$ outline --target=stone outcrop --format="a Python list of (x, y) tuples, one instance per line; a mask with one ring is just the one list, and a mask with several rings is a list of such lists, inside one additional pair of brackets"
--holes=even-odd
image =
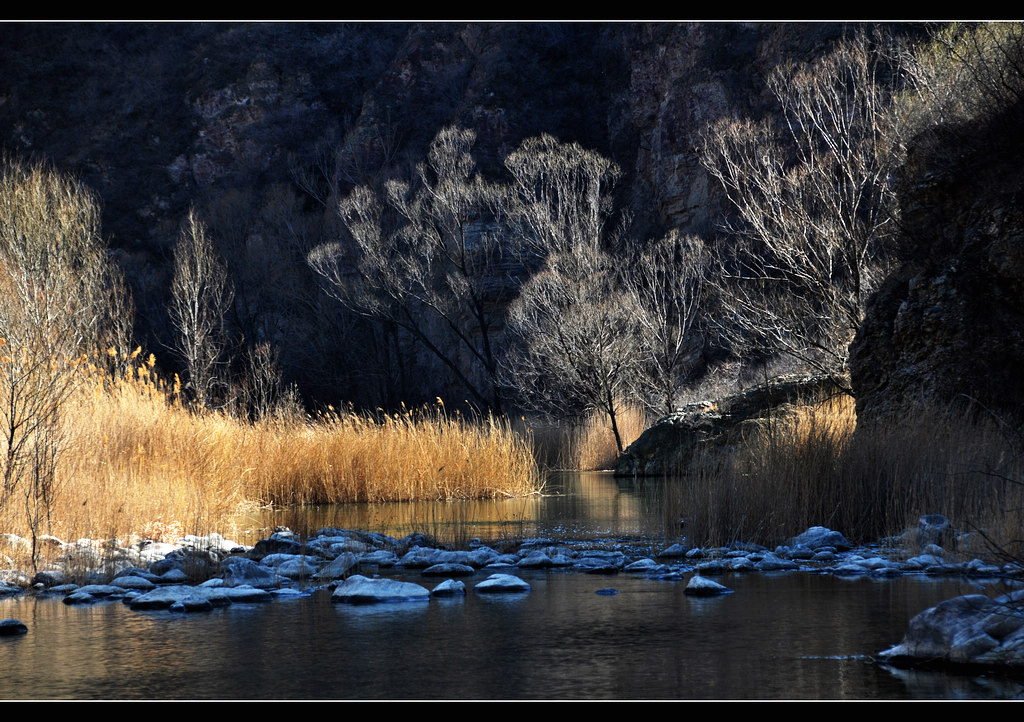
[(1024, 591), (1019, 591), (992, 599), (980, 594), (961, 596), (941, 603), (912, 618), (907, 634), (901, 642), (879, 654), (880, 661), (896, 664), (937, 666), (955, 664), (983, 665), (1001, 667), (1021, 667), (1024, 663)]
[(616, 476), (654, 476), (670, 474), (686, 466), (697, 451), (731, 446), (756, 426), (762, 426), (772, 419), (792, 412), (794, 404), (802, 400), (820, 399), (837, 392), (847, 384), (844, 379), (826, 376), (789, 375), (781, 377), (713, 402), (709, 401), (690, 404), (664, 417), (647, 430), (620, 455), (615, 468)]
[(859, 422), (905, 415), (916, 405), (939, 406), (970, 405), (1016, 424), (1024, 422), (1024, 258), (1024, 188), (1020, 169), (1024, 156), (1021, 133), (1020, 109), (990, 122), (987, 128), (938, 129), (918, 138), (910, 150), (900, 183), (904, 261), (887, 279), (869, 303), (863, 323), (851, 347), (850, 369)]

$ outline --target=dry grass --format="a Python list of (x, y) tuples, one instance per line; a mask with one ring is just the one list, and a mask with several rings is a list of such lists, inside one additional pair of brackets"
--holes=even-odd
[[(581, 425), (574, 429), (570, 439), (569, 456), (572, 468), (583, 471), (606, 470), (614, 467), (619, 454), (608, 415), (596, 410), (591, 412)], [(650, 424), (648, 417), (643, 408), (635, 404), (623, 403), (617, 415), (617, 421), (624, 448), (637, 439)]]
[[(593, 410), (581, 423), (570, 425), (547, 422), (540, 419), (523, 419), (517, 430), (530, 441), (537, 464), (542, 468), (551, 469), (591, 471), (612, 469), (619, 455), (609, 417), (599, 410)], [(650, 425), (649, 418), (642, 407), (629, 403), (621, 403), (617, 419), (624, 447), (633, 442)]]
[(959, 529), (980, 529), (995, 542), (1011, 551), (1024, 520), (1024, 458), (1010, 451), (1013, 446), (997, 423), (956, 411), (935, 411), (915, 414), (914, 418), (855, 432), (856, 422), (852, 400), (844, 397), (797, 409), (795, 414), (768, 424), (752, 425), (740, 447), (729, 455), (709, 454), (695, 461), (689, 473), (671, 488), (666, 518), (686, 518), (685, 534), (696, 544), (725, 544), (739, 540), (775, 545), (813, 525), (825, 525), (843, 532), (852, 541), (867, 542), (893, 535), (913, 526), (922, 514), (942, 513)]
[[(315, 418), (272, 418), (255, 424), (213, 411), (193, 412), (178, 404), (174, 386), (156, 379), (151, 358), (144, 364), (135, 359), (124, 377), (114, 382), (96, 370), (86, 375), (64, 412), (65, 449), (59, 464), (57, 492), (50, 507), (50, 523), (42, 530), (63, 538), (173, 538), (183, 533), (219, 532), (234, 535), (241, 512), (254, 506), (506, 497), (536, 493), (540, 481), (527, 442), (498, 419), (469, 420), (444, 410), (443, 405), (389, 416), (330, 411)], [(0, 531), (28, 535), (27, 524), (16, 502), (0, 510)]]

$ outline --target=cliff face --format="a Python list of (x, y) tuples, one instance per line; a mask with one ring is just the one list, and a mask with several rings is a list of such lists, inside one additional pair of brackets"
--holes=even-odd
[[(336, 174), (340, 190), (419, 159), (438, 129), (454, 122), (477, 130), (480, 165), (491, 174), (501, 173), (501, 159), (523, 139), (546, 132), (611, 156), (626, 172), (619, 202), (628, 203), (645, 226), (696, 231), (709, 226), (718, 202), (694, 151), (704, 126), (722, 114), (761, 115), (770, 101), (763, 79), (780, 61), (819, 55), (846, 27), (826, 24), (481, 24), (0, 24), (0, 141), (8, 151), (46, 156), (99, 191), (106, 202), (106, 226), (120, 244), (173, 237), (187, 205), (241, 186), (293, 181), (298, 166)], [(346, 151), (346, 168), (322, 168), (327, 148)]]
[(851, 348), (851, 377), (860, 421), (905, 414), (916, 404), (968, 403), (1016, 423), (1024, 422), (1024, 196), (1020, 167), (1024, 159), (1020, 108), (1015, 108), (981, 128), (938, 129), (918, 139), (912, 148), (900, 182), (905, 260), (890, 276), (870, 303), (863, 324)]
[[(50, 159), (58, 169), (75, 173), (102, 197), (104, 230), (134, 292), (139, 340), (150, 348), (168, 347), (171, 335), (167, 315), (172, 247), (190, 206), (197, 206), (233, 279), (237, 298), (229, 321), (234, 336), (249, 343), (268, 339), (282, 348), (282, 365), (297, 380), (323, 379), (324, 392), (355, 399), (362, 389), (393, 384), (410, 353), (379, 333), (371, 339), (357, 320), (343, 318), (320, 296), (304, 258), (311, 246), (337, 237), (336, 202), (356, 185), (410, 173), (439, 129), (455, 123), (477, 131), (476, 157), (485, 175), (501, 178), (503, 158), (524, 139), (546, 132), (611, 157), (624, 171), (615, 202), (632, 215), (631, 235), (643, 240), (675, 227), (684, 233), (713, 233), (726, 204), (697, 158), (700, 135), (709, 122), (723, 115), (761, 116), (772, 104), (764, 79), (783, 60), (816, 58), (849, 27), (836, 24), (538, 24), (0, 24), (0, 143), (7, 152)], [(386, 392), (410, 402), (410, 388)]]

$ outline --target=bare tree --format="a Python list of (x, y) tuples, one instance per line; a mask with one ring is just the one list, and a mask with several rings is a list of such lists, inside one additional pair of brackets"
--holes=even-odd
[(217, 383), (216, 367), (220, 362), (226, 343), (224, 319), (233, 296), (226, 269), (217, 257), (204, 225), (193, 210), (189, 214), (181, 232), (174, 254), (174, 275), (172, 286), (171, 320), (176, 332), (175, 351), (185, 365), (188, 378), (187, 385), (199, 406), (205, 406), (210, 402)]
[(598, 408), (609, 416), (619, 452), (624, 448), (618, 422), (619, 405), (629, 397), (633, 389), (637, 362), (635, 315), (617, 272), (615, 258), (589, 246), (550, 256), (544, 269), (525, 283), (519, 296), (509, 309), (508, 324), (516, 342), (507, 359), (507, 376), (527, 404), (544, 411), (570, 416)]
[(639, 396), (652, 409), (660, 409), (667, 414), (674, 410), (679, 392), (686, 380), (686, 375), (699, 361), (704, 341), (697, 332), (698, 322), (705, 311), (704, 302), (707, 294), (705, 276), (710, 257), (705, 245), (701, 239), (672, 232), (634, 252), (625, 261), (623, 274), (624, 288), (638, 331), (637, 343)]
[(471, 131), (452, 127), (441, 130), (431, 144), (426, 161), (418, 165), (415, 185), (395, 179), (386, 183), (383, 195), (361, 185), (339, 204), (340, 216), (354, 244), (348, 250), (340, 243), (322, 245), (309, 254), (309, 263), (327, 282), (327, 291), (348, 307), (368, 317), (396, 325), (416, 339), (442, 362), (482, 407), (496, 409), (501, 405), (494, 385), (497, 371), (494, 331), (502, 309), (512, 291), (503, 274), (515, 270), (506, 264), (506, 250), (499, 232), (501, 210), (496, 190), (477, 176), (471, 150), (476, 135)]
[(862, 35), (839, 42), (831, 52), (812, 64), (787, 64), (770, 77), (769, 86), (780, 105), (782, 122), (723, 119), (707, 132), (702, 156), (706, 168), (720, 181), (739, 218), (729, 228), (736, 241), (731, 255), (722, 260), (718, 275), (724, 313), (723, 327), (734, 340), (766, 352), (786, 352), (820, 370), (843, 371), (846, 367), (848, 345), (862, 319), (866, 298), (884, 274), (895, 230), (897, 209), (892, 176), (904, 152), (901, 116), (894, 112), (896, 71), (886, 63), (891, 54), (881, 53)]
[(3, 476), (0, 491), (0, 510), (6, 510), (13, 499), (20, 498), (33, 536), (33, 562), (36, 538), (58, 492), (57, 463), (63, 447), (62, 421), (64, 408), (80, 377), (79, 370), (99, 345), (119, 348), (125, 342), (120, 336), (131, 321), (120, 279), (107, 258), (100, 234), (99, 205), (95, 197), (72, 180), (42, 165), (6, 160), (0, 175), (0, 423), (2, 427)]
[(551, 254), (562, 254), (579, 249), (599, 249), (608, 240), (606, 224), (612, 213), (611, 191), (621, 174), (619, 167), (610, 160), (575, 143), (562, 143), (547, 134), (525, 141), (505, 159), (505, 164), (513, 178), (508, 199), (510, 210), (507, 218), (524, 249), (541, 258)]

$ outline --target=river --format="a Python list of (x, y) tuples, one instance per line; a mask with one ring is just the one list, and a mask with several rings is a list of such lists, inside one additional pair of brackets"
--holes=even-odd
[[(867, 657), (901, 639), (911, 616), (943, 599), (975, 589), (970, 584), (910, 575), (886, 581), (806, 573), (725, 575), (717, 578), (737, 593), (707, 600), (684, 596), (682, 583), (649, 580), (633, 575), (598, 576), (558, 571), (521, 571), (533, 589), (528, 595), (477, 596), (415, 604), (360, 607), (332, 603), (326, 589), (295, 600), (229, 607), (195, 615), (133, 611), (117, 601), (70, 607), (53, 598), (25, 597), (0, 600), (0, 618), (19, 617), (29, 628), (29, 634), (0, 640), (0, 699), (854, 699), (989, 698), (1024, 695), (1024, 684), (1013, 680), (929, 673), (898, 673), (869, 664)], [(651, 533), (660, 516), (648, 493), (604, 476), (569, 478), (558, 496), (491, 507), (490, 519), (452, 508), (434, 512), (433, 531), (459, 536), (545, 535), (594, 536), (610, 539)], [(398, 533), (406, 522), (405, 511), (377, 509), (377, 524)], [(312, 510), (312, 526), (329, 516), (334, 525), (370, 509)], [(414, 570), (388, 575), (433, 586)]]

